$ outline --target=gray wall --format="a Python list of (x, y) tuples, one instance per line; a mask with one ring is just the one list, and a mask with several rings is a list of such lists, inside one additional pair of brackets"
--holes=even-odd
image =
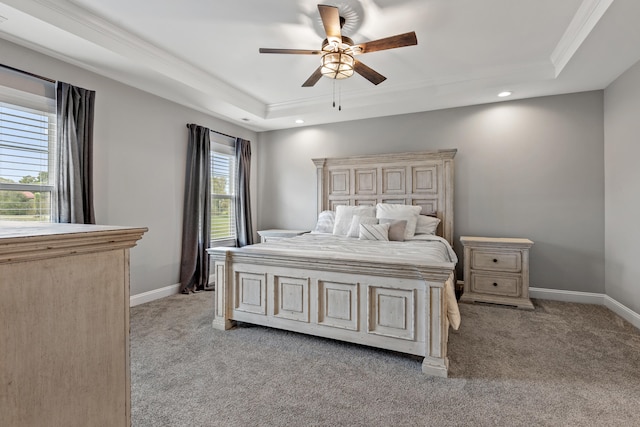
[(640, 247), (637, 240), (640, 236), (639, 220), (640, 216), (640, 168), (637, 163), (640, 158), (640, 62), (627, 71), (605, 90), (604, 100), (605, 146), (605, 244), (606, 294), (636, 312), (640, 314), (640, 294), (639, 289), (640, 267)]
[[(179, 279), (182, 213), (187, 140), (186, 123), (195, 123), (256, 142), (256, 133), (106, 78), (0, 39), (0, 57), (3, 64), (96, 91), (94, 142), (94, 168), (96, 221), (101, 224), (149, 227), (149, 231), (131, 252), (131, 295), (176, 284)], [(256, 160), (257, 143), (252, 145)]]
[(443, 148), (457, 148), (455, 179), (455, 215), (456, 253), (461, 254), (458, 236), (465, 235), (531, 238), (535, 243), (531, 253), (531, 286), (545, 288), (604, 293), (604, 166), (603, 91), (511, 101), (485, 105), (262, 133), (259, 135), (260, 155), (259, 161), (258, 228), (312, 228), (316, 218), (315, 169), (311, 158), (427, 150)]

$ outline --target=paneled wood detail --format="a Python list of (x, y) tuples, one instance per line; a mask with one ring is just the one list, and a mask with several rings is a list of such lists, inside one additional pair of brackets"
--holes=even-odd
[(357, 199), (354, 203), (358, 206), (376, 206), (377, 202), (377, 200), (375, 199)]
[(425, 215), (438, 214), (438, 199), (413, 199), (412, 204), (416, 206), (421, 206), (422, 208), (421, 214)]
[(318, 304), (318, 323), (322, 325), (353, 330), (358, 330), (358, 283), (337, 283), (325, 281), (318, 281), (318, 291), (319, 295)]
[(78, 224), (0, 222), (0, 426), (93, 426), (130, 427), (130, 370), (129, 277), (130, 249), (147, 229)]
[(343, 196), (350, 195), (350, 186), (349, 182), (350, 172), (349, 170), (334, 170), (330, 172), (330, 177), (329, 181), (330, 185), (330, 194), (338, 196)]
[(361, 205), (379, 203), (413, 204), (422, 206), (424, 214), (434, 214), (442, 220), (437, 232), (453, 245), (453, 214), (454, 184), (453, 179), (455, 150), (440, 150), (428, 152), (417, 152), (364, 156), (313, 159), (317, 169), (318, 185), (318, 212), (328, 209), (333, 210), (339, 205)]
[[(215, 282), (218, 288), (222, 287), (226, 284), (225, 269), (225, 262), (214, 262), (215, 276)], [(225, 301), (220, 298), (216, 298), (215, 305), (215, 311), (221, 318), (225, 311)]]
[(415, 340), (414, 312), (415, 308), (415, 290), (393, 289), (373, 286), (369, 286), (369, 333), (410, 340)]
[[(424, 357), (421, 370), (426, 374), (446, 377), (448, 368), (445, 286), (449, 289), (453, 286), (455, 266), (451, 263), (432, 264), (418, 261), (412, 264), (378, 261), (320, 257), (315, 253), (283, 253), (258, 247), (248, 249), (219, 247), (207, 249), (218, 270), (217, 275), (224, 283), (216, 283), (216, 312), (212, 323), (215, 328), (228, 329), (237, 321), (252, 323), (387, 349)], [(342, 205), (354, 206), (382, 202), (420, 205), (429, 211), (433, 209), (442, 222), (442, 236), (452, 244), (453, 232), (453, 159), (457, 150), (314, 159), (318, 181), (318, 212)], [(306, 301), (304, 283), (308, 285), (308, 307)], [(245, 310), (233, 309), (239, 305), (241, 301)], [(285, 313), (297, 319), (284, 317)]]
[(535, 309), (529, 298), (529, 251), (533, 244), (532, 240), (520, 238), (498, 238), (461, 236), (460, 240), (464, 248), (464, 291), (460, 301), (467, 302), (479, 302), (509, 305), (525, 309)]
[(406, 191), (406, 168), (402, 167), (391, 167), (387, 168), (382, 168), (382, 187), (382, 194), (404, 194)]
[(407, 204), (405, 199), (391, 198), (382, 198), (381, 201), (382, 203), (391, 204)]
[(305, 322), (309, 322), (309, 279), (286, 277), (276, 275), (274, 278), (275, 301), (274, 306), (274, 315), (278, 317)]
[(355, 169), (355, 189), (354, 193), (357, 195), (373, 195), (377, 194), (377, 169)]
[(350, 206), (350, 200), (331, 200), (330, 204), (328, 208), (330, 210), (331, 210), (335, 211), (337, 206), (344, 205), (348, 206), (349, 204)]
[(438, 168), (436, 164), (432, 166), (418, 166), (412, 167), (412, 183), (413, 187), (412, 189), (413, 193), (423, 193), (438, 194)]
[(245, 272), (236, 272), (236, 293), (235, 310), (251, 313), (266, 315), (266, 275), (262, 274), (249, 273)]

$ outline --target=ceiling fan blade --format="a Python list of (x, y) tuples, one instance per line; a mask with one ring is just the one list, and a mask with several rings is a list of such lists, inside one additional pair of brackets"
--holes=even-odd
[(319, 55), (323, 53), (321, 50), (314, 50), (294, 49), (290, 49), (268, 48), (259, 48), (259, 52), (262, 53), (285, 54), (298, 54), (315, 55)]
[(365, 53), (396, 48), (408, 46), (417, 45), (417, 38), (415, 32), (406, 33), (381, 39), (364, 43), (357, 45), (361, 48), (361, 53)]
[(311, 87), (315, 85), (319, 80), (322, 76), (321, 69), (323, 67), (319, 66), (314, 72), (303, 84), (302, 87)]
[(339, 11), (337, 7), (325, 5), (318, 5), (318, 9), (320, 13), (321, 20), (322, 20), (326, 35), (329, 42), (335, 41), (339, 43), (342, 42), (341, 29)]
[(357, 60), (354, 60), (354, 71), (361, 75), (375, 85), (377, 85), (387, 79), (385, 77), (361, 62)]

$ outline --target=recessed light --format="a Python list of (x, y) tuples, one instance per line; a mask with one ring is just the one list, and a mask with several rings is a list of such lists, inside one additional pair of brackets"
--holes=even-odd
[(513, 94), (511, 93), (513, 92), (507, 91), (503, 91), (498, 94), (498, 97), (507, 97)]
[(304, 120), (300, 119), (295, 120), (295, 123), (298, 124), (303, 124), (304, 122)]

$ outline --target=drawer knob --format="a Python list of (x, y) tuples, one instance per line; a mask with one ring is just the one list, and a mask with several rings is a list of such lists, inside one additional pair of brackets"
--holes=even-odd
[(498, 285), (495, 281), (493, 284), (494, 287), (497, 287)]
[(498, 259), (494, 258), (493, 261), (495, 263), (499, 262), (498, 261)]

